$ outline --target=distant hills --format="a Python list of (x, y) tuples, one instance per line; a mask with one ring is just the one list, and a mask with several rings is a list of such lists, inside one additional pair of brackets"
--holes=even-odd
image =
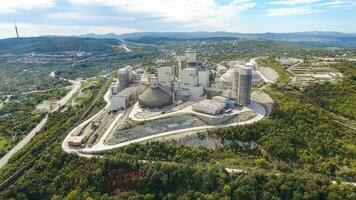
[(89, 34), (81, 35), (81, 37), (98, 38), (102, 38), (121, 39), (129, 41), (133, 41), (142, 42), (142, 38), (149, 38), (149, 40), (187, 40), (198, 39), (221, 38), (225, 38), (254, 39), (274, 41), (282, 41), (300, 43), (305, 45), (323, 47), (356, 48), (356, 34), (352, 34), (336, 32), (307, 32), (285, 33), (244, 33), (222, 32), (138, 32), (136, 33), (127, 33), (118, 35), (114, 33), (102, 34)]
[(13, 53), (29, 53), (33, 52), (40, 53), (53, 53), (69, 51), (83, 51), (102, 54), (117, 51), (119, 46), (125, 41), (140, 43), (158, 43), (164, 41), (195, 40), (240, 40), (240, 45), (244, 44), (249, 47), (262, 48), (261, 46), (269, 46), (272, 41), (275, 46), (288, 47), (289, 49), (300, 48), (307, 46), (314, 47), (327, 47), (350, 48), (356, 48), (356, 34), (349, 34), (334, 32), (311, 32), (289, 33), (264, 33), (260, 34), (244, 33), (218, 32), (142, 32), (138, 33), (129, 33), (120, 35), (113, 33), (99, 35), (97, 34), (88, 34), (77, 36), (68, 37), (58, 36), (44, 36), (38, 37), (16, 38), (0, 39), (0, 54)]
[(12, 38), (4, 39), (0, 40), (0, 54), (13, 53), (19, 53), (17, 54), (34, 52), (37, 53), (52, 53), (76, 51), (84, 51), (94, 53), (107, 53), (111, 52), (116, 49), (118, 45), (122, 44), (121, 40), (106, 38), (101, 39), (93, 38), (67, 37), (51, 36), (43, 36), (41, 37)]

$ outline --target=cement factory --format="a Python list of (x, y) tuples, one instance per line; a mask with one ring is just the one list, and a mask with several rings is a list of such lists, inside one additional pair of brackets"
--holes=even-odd
[(229, 111), (236, 106), (247, 106), (250, 102), (252, 84), (260, 84), (262, 80), (253, 69), (254, 62), (232, 61), (228, 64), (230, 68), (222, 75), (218, 81), (211, 83), (212, 74), (210, 69), (203, 65), (198, 64), (197, 59), (197, 52), (191, 49), (187, 49), (184, 56), (177, 56), (178, 68), (167, 66), (158, 67), (155, 74), (145, 74), (141, 68), (133, 69), (130, 65), (118, 70), (118, 81), (111, 89), (111, 110), (115, 112), (119, 110), (128, 108), (138, 101), (142, 109), (160, 109), (168, 106), (181, 104), (185, 102), (193, 102), (192, 107), (194, 111), (211, 115), (216, 115)]
[[(139, 67), (126, 66), (118, 70), (118, 78), (112, 85), (104, 97), (108, 104), (105, 108), (90, 119), (84, 122), (71, 132), (63, 143), (63, 148), (79, 148), (83, 151), (100, 151), (122, 145), (121, 142), (128, 141), (132, 142), (145, 140), (163, 135), (178, 134), (188, 131), (193, 132), (205, 130), (212, 128), (223, 127), (252, 123), (263, 119), (266, 115), (266, 110), (264, 106), (251, 99), (251, 89), (253, 85), (263, 85), (263, 79), (256, 69), (254, 61), (247, 62), (242, 60), (231, 61), (227, 64), (215, 67), (204, 62), (197, 62), (197, 52), (192, 49), (187, 49), (184, 55), (176, 56), (177, 66), (161, 66), (155, 67), (153, 73), (148, 73)], [(137, 124), (132, 122), (142, 122)]]

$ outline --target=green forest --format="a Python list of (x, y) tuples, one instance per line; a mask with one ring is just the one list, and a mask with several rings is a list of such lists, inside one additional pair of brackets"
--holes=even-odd
[(0, 146), (0, 157), (3, 155), (16, 144), (28, 133), (38, 124), (45, 115), (45, 113), (41, 112), (36, 109), (36, 105), (40, 103), (45, 100), (58, 99), (65, 95), (67, 93), (67, 89), (61, 89), (53, 90), (46, 92), (41, 92), (29, 94), (23, 94), (11, 96), (11, 101), (5, 104), (0, 110), (0, 143), (3, 143)]
[(306, 88), (304, 92), (310, 101), (328, 110), (337, 114), (353, 120), (356, 120), (356, 72), (356, 66), (354, 62), (345, 62), (331, 66), (338, 70), (344, 75), (344, 79), (341, 83), (333, 84), (329, 82), (322, 84), (315, 84), (310, 86)]

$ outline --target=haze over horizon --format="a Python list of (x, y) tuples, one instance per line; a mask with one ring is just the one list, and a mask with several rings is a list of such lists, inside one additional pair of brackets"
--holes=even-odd
[(356, 33), (356, 25), (352, 19), (356, 19), (356, 0), (271, 0), (265, 1), (257, 0), (172, 0), (163, 2), (158, 0), (122, 0), (118, 1), (112, 0), (29, 0), (25, 1), (17, 0), (0, 0), (0, 38), (15, 37), (14, 24), (15, 20), (19, 28), (20, 36), (59, 35), (77, 35), (89, 33), (102, 34), (108, 33), (151, 32), (180, 32), (203, 31), (220, 31), (250, 33), (281, 32), (332, 31), (348, 33)]

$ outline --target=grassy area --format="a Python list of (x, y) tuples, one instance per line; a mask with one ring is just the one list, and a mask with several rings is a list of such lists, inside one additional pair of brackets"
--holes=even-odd
[(290, 74), (288, 72), (281, 63), (272, 58), (263, 58), (258, 60), (259, 64), (260, 65), (264, 67), (269, 67), (276, 71), (279, 75), (278, 82), (280, 83), (287, 84), (289, 81)]
[(85, 80), (81, 82), (81, 88), (83, 89), (87, 88), (93, 84), (93, 83), (97, 83), (101, 81), (102, 79), (102, 77), (95, 77), (93, 78), (92, 78)]
[(9, 142), (8, 143), (8, 138), (1, 136), (0, 137), (0, 152), (6, 148), (7, 148), (7, 146)]

